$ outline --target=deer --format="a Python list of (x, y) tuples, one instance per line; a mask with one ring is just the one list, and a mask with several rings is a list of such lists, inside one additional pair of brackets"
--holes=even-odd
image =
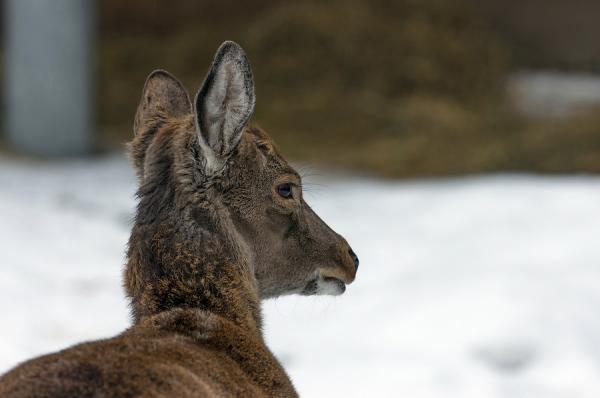
[(253, 73), (244, 51), (237, 43), (226, 41), (219, 47), (207, 75), (193, 102), (181, 82), (165, 70), (155, 70), (146, 80), (134, 121), (134, 137), (128, 145), (129, 154), (139, 182), (137, 208), (128, 245), (124, 277), (124, 287), (131, 306), (132, 326), (113, 338), (83, 343), (21, 363), (0, 378), (0, 397), (297, 397), (297, 393), (288, 375), (264, 342), (260, 301), (285, 295), (341, 295), (355, 278), (359, 261), (347, 241), (320, 219), (303, 198), (301, 176), (283, 157), (268, 134), (250, 121), (255, 105)]

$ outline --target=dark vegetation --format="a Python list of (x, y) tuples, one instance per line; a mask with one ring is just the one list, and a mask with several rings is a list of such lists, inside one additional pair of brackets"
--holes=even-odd
[(511, 109), (504, 92), (505, 79), (512, 70), (527, 68), (555, 68), (600, 72), (600, 56), (592, 50), (599, 31), (585, 30), (596, 6), (591, 2), (468, 0), (461, 1), (431, 0), (278, 1), (274, 0), (225, 1), (103, 0), (99, 2), (100, 29), (98, 58), (99, 140), (100, 146), (113, 148), (130, 139), (132, 118), (146, 74), (157, 67), (174, 72), (192, 91), (198, 86), (214, 51), (225, 38), (239, 42), (248, 52), (255, 74), (258, 101), (254, 120), (267, 130), (290, 158), (365, 171), (383, 176), (422, 176), (517, 170), (544, 172), (600, 171), (600, 117), (591, 112), (560, 121), (528, 121)]

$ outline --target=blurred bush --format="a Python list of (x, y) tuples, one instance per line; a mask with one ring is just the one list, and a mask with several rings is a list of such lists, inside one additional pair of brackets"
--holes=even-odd
[[(598, 118), (579, 119), (574, 126), (568, 123), (537, 124), (521, 119), (510, 109), (504, 94), (505, 79), (511, 68), (510, 46), (496, 36), (476, 13), (462, 1), (428, 0), (277, 1), (273, 0), (179, 2), (156, 0), (103, 0), (100, 4), (99, 84), (101, 141), (105, 147), (129, 140), (131, 124), (145, 77), (153, 68), (165, 68), (181, 78), (193, 94), (202, 81), (216, 48), (225, 39), (238, 41), (247, 51), (255, 74), (258, 102), (254, 119), (270, 133), (289, 157), (391, 176), (419, 176), (520, 169), (540, 171), (600, 170), (600, 163), (594, 159), (600, 150), (597, 134)], [(570, 155), (581, 155), (578, 161), (566, 161)], [(578, 135), (565, 134), (576, 126)]]

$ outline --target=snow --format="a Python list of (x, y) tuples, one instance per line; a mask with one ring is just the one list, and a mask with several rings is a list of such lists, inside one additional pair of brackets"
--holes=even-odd
[[(355, 177), (327, 175), (313, 178), (306, 198), (329, 224), (347, 238), (362, 261), (356, 282), (340, 297), (289, 297), (265, 302), (265, 330), (268, 344), (282, 361), (302, 396), (309, 397), (543, 397), (600, 397), (600, 263), (600, 178), (588, 176), (545, 177), (525, 175), (502, 175), (420, 181), (394, 182)], [(123, 330), (130, 321), (121, 286), (121, 274), (134, 204), (135, 179), (126, 161), (118, 156), (89, 160), (76, 160), (48, 163), (0, 158), (0, 308), (4, 319), (0, 331), (0, 373), (21, 361), (85, 340), (111, 336)]]
[(592, 109), (600, 107), (600, 76), (591, 74), (558, 72), (554, 71), (522, 71), (511, 76), (508, 80), (508, 91), (516, 108), (526, 115), (535, 118), (543, 118), (541, 119), (567, 117), (579, 111)]

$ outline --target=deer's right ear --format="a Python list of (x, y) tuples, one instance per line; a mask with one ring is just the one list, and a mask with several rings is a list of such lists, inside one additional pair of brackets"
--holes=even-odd
[(243, 130), (253, 111), (255, 103), (254, 86), (250, 65), (242, 48), (234, 42), (226, 41), (218, 49), (210, 70), (202, 86), (196, 96), (195, 103), (196, 124), (198, 141), (204, 156), (204, 169), (208, 175), (222, 169), (230, 155), (239, 143)]
[(134, 123), (134, 134), (138, 134), (140, 128), (141, 128), (149, 122), (158, 118), (175, 117), (183, 116), (192, 112), (192, 108), (188, 93), (180, 82), (172, 75), (168, 72), (163, 70), (154, 70), (148, 77), (144, 86), (140, 103), (138, 106)]

